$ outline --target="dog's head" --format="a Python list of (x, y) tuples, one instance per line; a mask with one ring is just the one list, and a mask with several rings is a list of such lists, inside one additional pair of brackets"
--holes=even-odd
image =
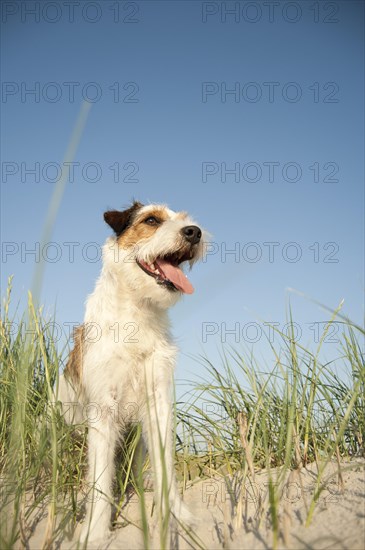
[[(109, 211), (104, 214), (104, 218), (114, 231), (116, 237), (111, 241), (107, 242), (107, 247), (113, 250), (113, 268), (128, 286), (132, 290), (137, 293), (139, 298), (149, 300), (162, 307), (170, 307), (183, 293), (191, 294), (194, 290), (190, 282), (182, 270), (187, 263), (191, 266), (204, 255), (204, 234), (201, 228), (184, 212), (174, 212), (166, 206), (153, 204), (145, 206), (135, 201), (131, 207), (123, 211)], [(108, 253), (109, 267), (111, 258)]]

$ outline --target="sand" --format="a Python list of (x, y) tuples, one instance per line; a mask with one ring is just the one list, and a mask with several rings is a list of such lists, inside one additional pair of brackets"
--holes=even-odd
[[(315, 483), (317, 470), (316, 464), (302, 469), (300, 474), (292, 473), (287, 477), (279, 507), (276, 547), (293, 549), (334, 549), (365, 550), (365, 459), (355, 459), (340, 464), (342, 478), (338, 476), (338, 465), (334, 462), (329, 463), (324, 471), (322, 489), (310, 525), (305, 525), (309, 506), (316, 487)], [(239, 475), (224, 478), (216, 475), (208, 479), (195, 481), (184, 491), (184, 499), (196, 518), (197, 526), (193, 533), (194, 541), (180, 528), (172, 525), (167, 547), (183, 549), (188, 548), (201, 548), (216, 549), (223, 548), (256, 550), (274, 548), (275, 542), (273, 524), (269, 512), (267, 471), (255, 472), (255, 481), (246, 479), (244, 489)], [(139, 500), (136, 495), (131, 495), (121, 512), (111, 540), (105, 542), (102, 547), (111, 549), (144, 549), (145, 545), (143, 541)], [(29, 550), (41, 549), (44, 543), (47, 524), (47, 511), (43, 508), (32, 525), (24, 523), (23, 530)], [(81, 525), (74, 526), (70, 523), (53, 547), (63, 549), (76, 548)], [(161, 548), (160, 532), (155, 512), (148, 518), (149, 526), (150, 548)], [(153, 492), (145, 493), (148, 514), (152, 514)], [(97, 548), (91, 544), (87, 548)]]

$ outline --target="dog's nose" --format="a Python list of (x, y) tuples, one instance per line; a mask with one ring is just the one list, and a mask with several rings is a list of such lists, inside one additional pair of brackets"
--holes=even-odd
[(193, 246), (193, 244), (197, 244), (200, 240), (202, 235), (201, 229), (197, 226), (193, 225), (191, 225), (183, 228), (182, 228), (181, 232), (187, 241), (190, 242)]

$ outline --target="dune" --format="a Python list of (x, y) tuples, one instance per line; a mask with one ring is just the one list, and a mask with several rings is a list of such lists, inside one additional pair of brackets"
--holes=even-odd
[[(307, 549), (336, 549), (363, 550), (365, 546), (365, 459), (358, 458), (339, 463), (331, 462), (325, 467), (318, 499), (310, 524), (305, 526), (311, 500), (316, 490), (317, 466), (313, 464), (286, 475), (280, 494), (280, 501), (277, 507), (276, 522), (272, 521), (269, 499), (269, 476), (266, 470), (256, 471), (254, 480), (246, 475), (244, 483), (239, 473), (232, 476), (216, 476), (191, 482), (184, 492), (184, 499), (196, 518), (196, 527), (188, 534), (181, 526), (171, 523), (167, 547), (183, 549), (200, 548), (217, 549), (222, 548), (260, 550), (272, 548)], [(142, 527), (140, 503), (136, 494), (130, 494), (119, 515), (111, 538), (100, 545), (88, 544), (87, 549), (99, 548), (135, 550), (145, 548)], [(48, 523), (47, 508), (41, 506), (33, 518), (33, 529), (26, 546), (31, 550), (37, 550), (43, 547)], [(149, 548), (161, 548), (160, 527), (153, 506), (153, 492), (145, 492), (145, 502), (148, 519)], [(79, 522), (76, 526), (66, 525), (54, 543), (54, 547), (62, 549), (76, 548), (81, 526)], [(280, 470), (271, 470), (273, 480)]]

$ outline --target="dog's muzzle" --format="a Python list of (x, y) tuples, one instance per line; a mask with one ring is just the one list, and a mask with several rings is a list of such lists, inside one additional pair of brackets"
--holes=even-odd
[(149, 264), (142, 260), (137, 260), (137, 265), (147, 274), (155, 278), (157, 284), (165, 286), (168, 290), (175, 291), (179, 291), (188, 294), (192, 294), (194, 289), (190, 282), (179, 266), (186, 261), (192, 260), (195, 254), (202, 235), (201, 229), (197, 226), (191, 225), (183, 227), (180, 232), (187, 244), (182, 249), (171, 254), (156, 258), (153, 262)]

